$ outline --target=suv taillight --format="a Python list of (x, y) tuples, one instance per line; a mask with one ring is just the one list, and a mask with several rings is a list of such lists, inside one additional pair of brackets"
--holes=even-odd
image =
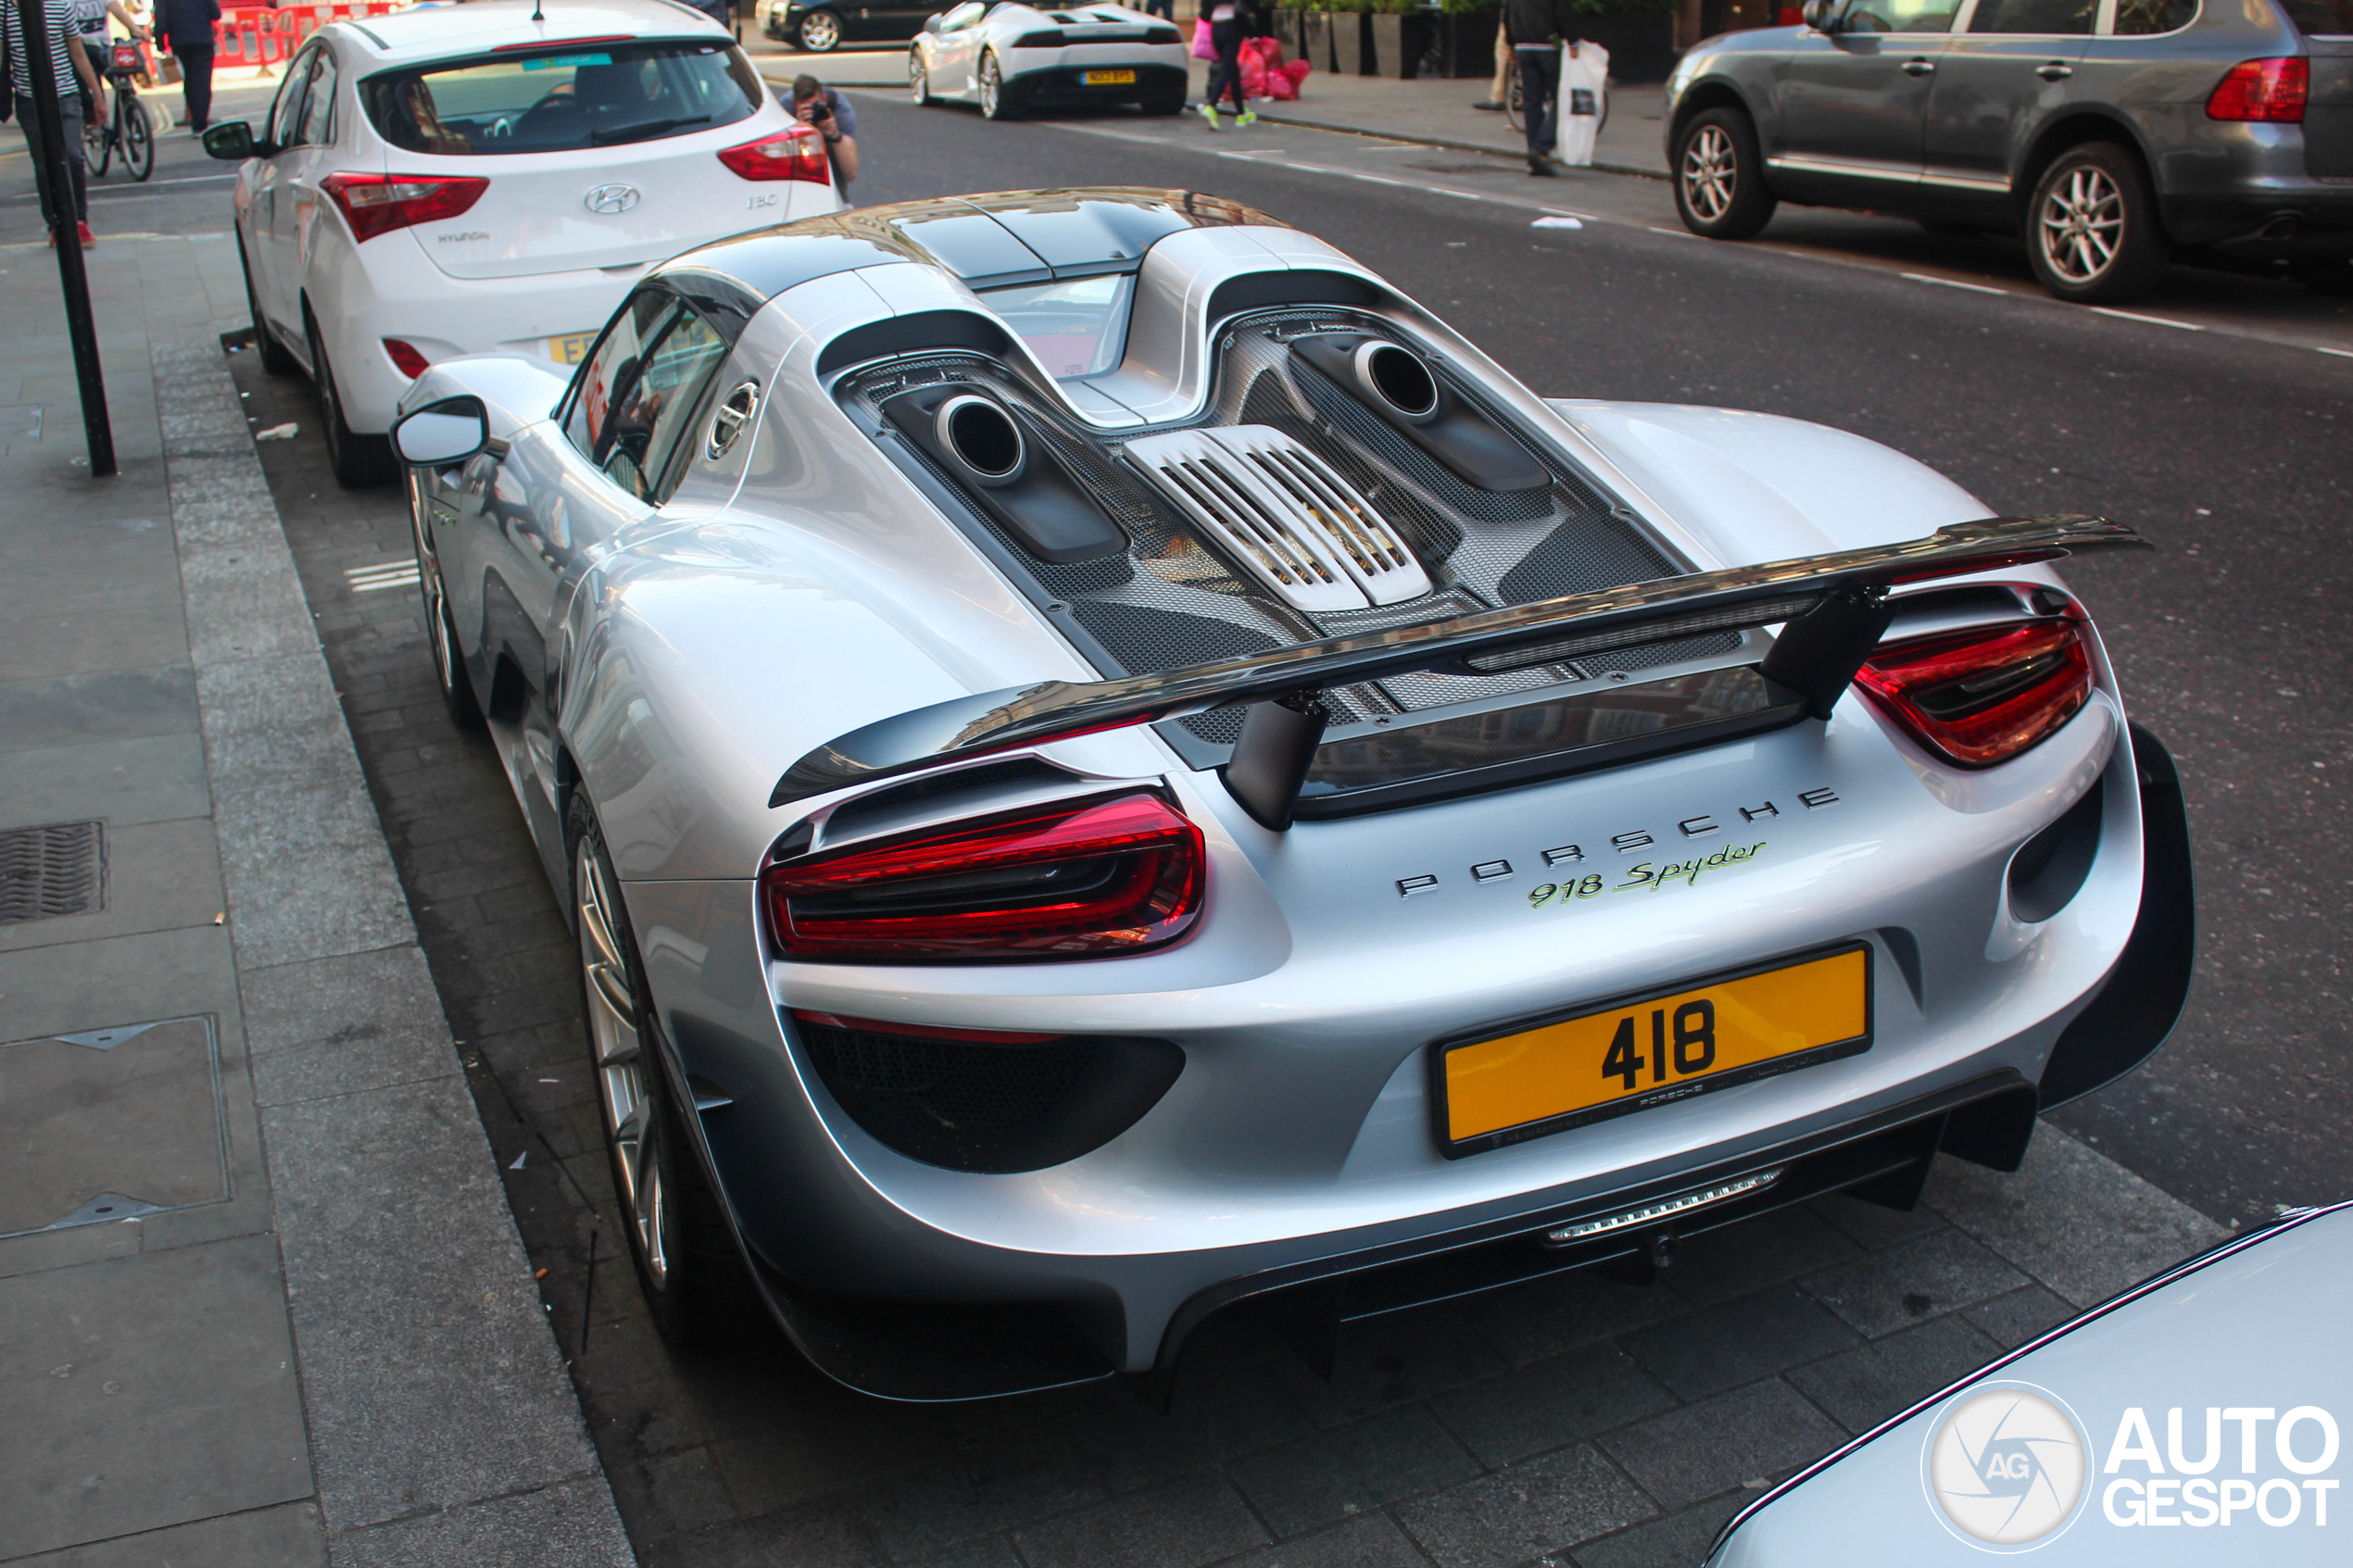
[(2304, 56), (2251, 59), (2234, 66), (2211, 93), (2205, 107), (2209, 119), (2229, 121), (2298, 122), (2304, 120), (2309, 91), (2309, 64)]
[(1204, 901), (1205, 856), (1201, 831), (1158, 795), (1141, 791), (1026, 810), (774, 866), (762, 873), (763, 897), (775, 943), (789, 957), (844, 962), (1016, 961), (1136, 953), (1168, 944), (1190, 930)]
[(1986, 768), (2020, 755), (2053, 733), (2084, 705), (2093, 684), (2089, 656), (2076, 623), (2054, 617), (1881, 645), (1859, 671), (1856, 681), (1886, 713), (1931, 750), (1963, 767)]
[(794, 181), (825, 184), (832, 182), (829, 163), (820, 132), (802, 126), (722, 150), (715, 156), (741, 179), (757, 182)]
[(380, 234), (409, 226), (457, 217), (470, 209), (487, 188), (487, 178), (339, 172), (322, 178), (320, 185), (340, 209), (357, 240), (362, 243)]

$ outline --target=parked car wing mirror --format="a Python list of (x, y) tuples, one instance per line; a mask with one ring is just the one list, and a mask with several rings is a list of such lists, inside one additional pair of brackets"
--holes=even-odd
[(1831, 31), (1831, 22), (1838, 0), (1806, 0), (1801, 10), (1802, 20), (1807, 28), (1826, 33)]
[(934, 14), (926, 19), (924, 24), (924, 31), (928, 33), (937, 34), (942, 31), (942, 14)]
[(216, 159), (240, 161), (249, 157), (268, 156), (272, 149), (256, 142), (249, 125), (243, 121), (225, 121), (208, 127), (202, 134), (202, 145), (208, 156)]
[(441, 467), (460, 462), (482, 451), (489, 443), (486, 411), (479, 399), (470, 395), (442, 400), (409, 414), (393, 425), (392, 439), (398, 455), (409, 463)]

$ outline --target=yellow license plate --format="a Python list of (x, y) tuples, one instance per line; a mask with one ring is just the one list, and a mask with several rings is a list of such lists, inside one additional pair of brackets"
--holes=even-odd
[(1136, 72), (1132, 69), (1095, 69), (1084, 71), (1082, 80), (1085, 85), (1129, 85), (1136, 82)]
[(592, 332), (555, 337), (547, 340), (548, 350), (551, 358), (558, 363), (565, 365), (576, 365), (585, 358), (593, 345), (598, 334)]
[(1468, 1154), (1866, 1050), (1872, 1032), (1870, 949), (1858, 944), (1790, 963), (1747, 971), (1496, 1037), (1442, 1047), (1437, 1082), (1440, 1135), (1449, 1156)]

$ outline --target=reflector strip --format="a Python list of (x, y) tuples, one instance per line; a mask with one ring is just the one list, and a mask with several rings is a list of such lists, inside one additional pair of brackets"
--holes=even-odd
[(1675, 1216), (1771, 1185), (1782, 1173), (1780, 1167), (1657, 1201), (1604, 1218), (1572, 1223), (1548, 1232), (1545, 1240), (1551, 1245), (1565, 1246), (1629, 1227)]

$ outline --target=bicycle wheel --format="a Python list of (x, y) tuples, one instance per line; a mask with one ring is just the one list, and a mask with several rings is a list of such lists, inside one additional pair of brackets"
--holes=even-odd
[(133, 94), (123, 107), (121, 133), (124, 165), (137, 182), (145, 182), (152, 175), (155, 164), (155, 148), (153, 130), (149, 113)]
[(105, 174), (112, 158), (113, 132), (110, 120), (94, 120), (86, 124), (83, 139), (83, 155), (86, 168), (91, 178), (95, 179)]
[(1524, 87), (1516, 69), (1509, 79), (1504, 98), (1504, 109), (1507, 126), (1516, 133), (1524, 133)]

